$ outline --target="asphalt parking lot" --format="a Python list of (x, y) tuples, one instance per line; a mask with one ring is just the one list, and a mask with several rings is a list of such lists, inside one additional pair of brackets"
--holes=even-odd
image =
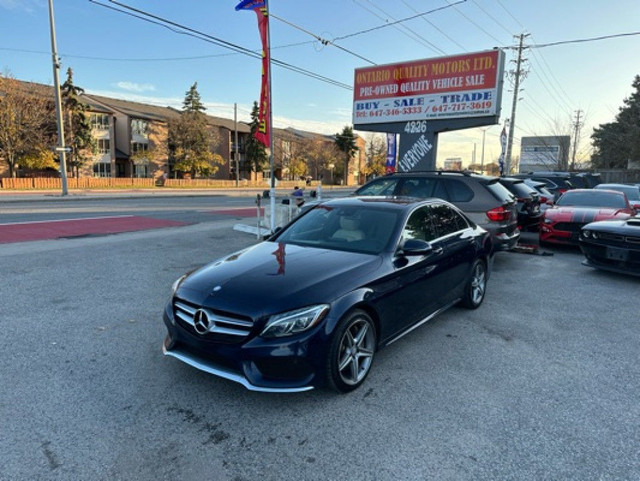
[(0, 392), (0, 480), (205, 479), (222, 480), (392, 480), (405, 479), (472, 480), (640, 479), (640, 447), (639, 279), (592, 270), (581, 265), (582, 255), (575, 249), (544, 248), (549, 255), (498, 253), (484, 305), (474, 312), (455, 307), (379, 353), (369, 378), (359, 390), (345, 396), (322, 390), (291, 395), (255, 393), (162, 356), (160, 348), (165, 331), (160, 317), (172, 281), (186, 271), (256, 241), (251, 235), (234, 231), (231, 220), (108, 236), (0, 245), (0, 268), (8, 281), (3, 286), (0, 376), (5, 387)]

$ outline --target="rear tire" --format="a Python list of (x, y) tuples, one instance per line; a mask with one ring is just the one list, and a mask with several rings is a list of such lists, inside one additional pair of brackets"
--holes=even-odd
[(330, 346), (326, 369), (327, 381), (328, 386), (338, 392), (344, 393), (349, 392), (357, 388), (363, 383), (370, 371), (373, 361), (376, 345), (376, 335), (374, 323), (368, 314), (361, 310), (357, 309), (348, 314), (340, 321), (335, 330)]
[(469, 309), (476, 309), (481, 305), (485, 297), (487, 278), (487, 271), (486, 264), (478, 258), (474, 263), (471, 270), (471, 275), (465, 288), (464, 294), (460, 305)]

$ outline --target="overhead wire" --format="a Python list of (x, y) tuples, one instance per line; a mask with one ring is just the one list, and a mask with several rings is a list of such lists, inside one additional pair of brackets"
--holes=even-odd
[[(466, 52), (469, 50), (456, 41), (453, 37), (449, 36), (446, 32), (441, 29), (433, 22), (424, 17), (421, 17), (422, 20), (427, 23), (441, 34), (446, 38), (457, 46), (462, 50)], [(404, 5), (415, 13), (418, 13), (418, 11), (415, 7), (411, 5), (405, 0), (401, 0)]]
[[(109, 2), (131, 11), (136, 12), (135, 14), (92, 0), (88, 0), (92, 3), (135, 17), (153, 24), (164, 26), (170, 30), (175, 32), (203, 40), (218, 46), (258, 59), (262, 58), (262, 54), (251, 50), (178, 23), (113, 0), (109, 0)], [(272, 57), (271, 63), (286, 69), (348, 90), (353, 90), (352, 86), (285, 62), (279, 60)], [(181, 30), (176, 31), (176, 27)]]
[[(436, 53), (446, 55), (446, 52), (429, 41), (417, 32), (405, 25), (400, 26), (396, 25), (394, 27), (399, 31), (408, 37), (413, 39), (426, 46)], [(381, 8), (374, 4), (372, 0), (366, 0), (372, 7), (380, 12), (388, 18), (385, 18), (363, 5), (357, 0), (351, 0), (357, 5), (383, 21), (388, 22), (389, 20), (396, 21), (397, 19)]]

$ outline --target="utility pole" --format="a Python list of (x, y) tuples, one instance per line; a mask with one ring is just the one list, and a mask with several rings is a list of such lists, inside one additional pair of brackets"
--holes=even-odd
[(52, 0), (48, 0), (50, 26), (53, 67), (54, 86), (58, 139), (58, 147), (54, 150), (59, 154), (60, 160), (60, 169), (62, 189), (62, 196), (68, 195), (66, 164), (66, 152), (70, 150), (65, 145), (63, 120), (61, 100), (59, 76), (59, 71), (60, 65), (57, 53), (54, 17)]
[(515, 126), (516, 114), (516, 106), (518, 100), (521, 76), (523, 76), (522, 67), (522, 63), (527, 60), (522, 58), (523, 51), (526, 47), (523, 46), (524, 40), (530, 34), (521, 34), (519, 37), (519, 45), (517, 48), (517, 52), (516, 69), (514, 73), (514, 86), (511, 116), (510, 118), (508, 140), (506, 154), (506, 162), (505, 175), (509, 175), (511, 173), (512, 153), (513, 138)]
[(575, 170), (575, 164), (577, 147), (579, 134), (580, 129), (582, 125), (580, 119), (582, 112), (581, 110), (576, 110), (576, 119), (574, 125), (575, 130), (574, 133), (574, 137), (573, 150), (572, 155), (571, 170)]
[(234, 103), (234, 141), (235, 145), (234, 149), (235, 171), (235, 178), (236, 176), (235, 185), (237, 189), (239, 186), (239, 170), (238, 151), (239, 147), (238, 142), (237, 116), (237, 103)]
[(480, 173), (483, 174), (484, 170), (484, 158), (485, 146), (485, 142), (486, 130), (488, 130), (488, 128), (484, 128), (486, 129), (482, 129), (483, 135), (482, 140), (481, 159), (481, 166)]

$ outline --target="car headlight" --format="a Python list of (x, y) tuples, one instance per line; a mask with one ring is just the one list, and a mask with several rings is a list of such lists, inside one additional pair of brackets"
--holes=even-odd
[(270, 317), (264, 329), (260, 335), (263, 337), (281, 337), (296, 334), (307, 330), (318, 324), (324, 318), (328, 312), (330, 307), (328, 304), (320, 304), (274, 315)]
[(594, 232), (593, 231), (592, 236), (594, 239), (598, 239), (599, 236), (597, 232)]
[(546, 224), (552, 224), (552, 220), (548, 218), (544, 218), (543, 222)]
[(588, 230), (583, 230), (582, 233), (583, 237), (588, 238), (591, 236), (591, 232)]
[(185, 274), (179, 278), (172, 284), (171, 291), (171, 296), (175, 295), (176, 292), (181, 284), (186, 278), (188, 274)]

